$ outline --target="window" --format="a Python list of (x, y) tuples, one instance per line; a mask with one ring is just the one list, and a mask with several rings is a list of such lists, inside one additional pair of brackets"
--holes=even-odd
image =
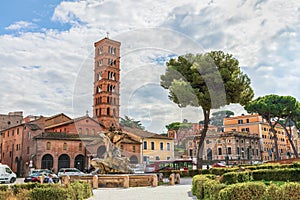
[(78, 131), (79, 134), (82, 134), (82, 128), (79, 128)]
[(249, 119), (246, 119), (246, 123), (249, 123), (250, 122)]
[(64, 143), (63, 146), (63, 150), (66, 150), (67, 148), (67, 143)]
[(219, 147), (218, 150), (218, 155), (222, 155), (222, 148)]
[(206, 140), (206, 144), (210, 144), (211, 143), (210, 140)]
[(101, 67), (103, 63), (102, 60), (98, 60), (98, 66)]
[(161, 157), (157, 156), (156, 155), (155, 160), (160, 160), (160, 158)]
[(243, 120), (239, 119), (241, 120), (238, 120), (238, 124), (243, 124)]
[(82, 143), (79, 143), (79, 151), (82, 151)]
[(86, 135), (90, 134), (89, 133), (89, 129), (87, 127), (86, 129)]
[(47, 142), (46, 149), (49, 150), (50, 150), (51, 146), (51, 143), (49, 142)]
[(231, 147), (228, 147), (227, 150), (227, 154), (231, 155)]
[(160, 142), (160, 150), (163, 150), (164, 148), (163, 142)]
[(19, 135), (19, 128), (17, 128), (17, 135)]
[(147, 150), (147, 141), (144, 141), (143, 144), (143, 149), (146, 150)]
[(31, 135), (30, 131), (29, 133), (28, 131), (28, 139), (30, 139)]
[(14, 130), (12, 130), (12, 136), (14, 136)]
[(103, 50), (102, 47), (99, 47), (98, 50), (98, 54), (101, 55)]
[(250, 129), (248, 128), (245, 129), (247, 130), (245, 131), (250, 132)]
[(135, 154), (136, 150), (136, 147), (134, 146), (132, 146), (132, 150)]
[(110, 116), (110, 108), (108, 106), (107, 111), (107, 115)]
[(95, 129), (92, 129), (92, 134), (95, 135)]
[(154, 150), (155, 148), (154, 142), (151, 142), (151, 150)]
[(170, 151), (170, 143), (167, 143), (167, 151)]
[(170, 156), (167, 156), (167, 160), (170, 160)]
[(239, 147), (237, 147), (237, 153), (239, 156), (240, 152)]

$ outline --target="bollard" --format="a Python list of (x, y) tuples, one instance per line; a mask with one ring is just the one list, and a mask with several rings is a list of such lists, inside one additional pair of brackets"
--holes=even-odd
[(97, 189), (99, 187), (98, 176), (99, 175), (94, 175), (93, 178), (93, 189)]
[(175, 176), (173, 172), (172, 175), (171, 173), (169, 179), (170, 185), (175, 185)]
[(67, 187), (69, 187), (70, 183), (70, 177), (67, 175), (63, 176), (61, 178), (62, 185), (63, 184)]
[(153, 175), (152, 176), (152, 187), (157, 187), (158, 185), (158, 178), (156, 174), (155, 174)]
[(175, 178), (175, 184), (180, 184), (180, 174), (178, 173), (176, 173)]
[(129, 188), (129, 175), (125, 175), (124, 178), (123, 187), (125, 188)]

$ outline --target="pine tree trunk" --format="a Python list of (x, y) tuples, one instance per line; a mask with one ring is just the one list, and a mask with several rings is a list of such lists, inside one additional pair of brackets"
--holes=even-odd
[(197, 156), (197, 168), (198, 170), (202, 170), (203, 160), (203, 148), (204, 142), (206, 135), (206, 134), (208, 130), (209, 120), (210, 110), (203, 110), (204, 116), (204, 127), (202, 131), (201, 132), (200, 140), (199, 142)]

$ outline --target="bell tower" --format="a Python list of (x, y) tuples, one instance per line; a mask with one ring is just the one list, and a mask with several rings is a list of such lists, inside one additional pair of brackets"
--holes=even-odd
[(120, 82), (120, 47), (121, 43), (110, 39), (107, 37), (99, 41), (94, 43), (95, 50), (94, 65), (94, 84), (93, 107), (93, 114), (94, 118), (103, 123), (106, 128), (110, 128), (112, 126), (119, 127), (119, 114)]

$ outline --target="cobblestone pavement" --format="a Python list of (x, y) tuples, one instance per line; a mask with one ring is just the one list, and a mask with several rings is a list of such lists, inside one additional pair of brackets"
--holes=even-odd
[(191, 194), (191, 178), (181, 178), (181, 184), (173, 186), (166, 185), (155, 187), (145, 187), (125, 188), (127, 189), (119, 188), (102, 188), (93, 190), (94, 196), (88, 200), (96, 200), (100, 199), (111, 200), (194, 200), (198, 199)]

